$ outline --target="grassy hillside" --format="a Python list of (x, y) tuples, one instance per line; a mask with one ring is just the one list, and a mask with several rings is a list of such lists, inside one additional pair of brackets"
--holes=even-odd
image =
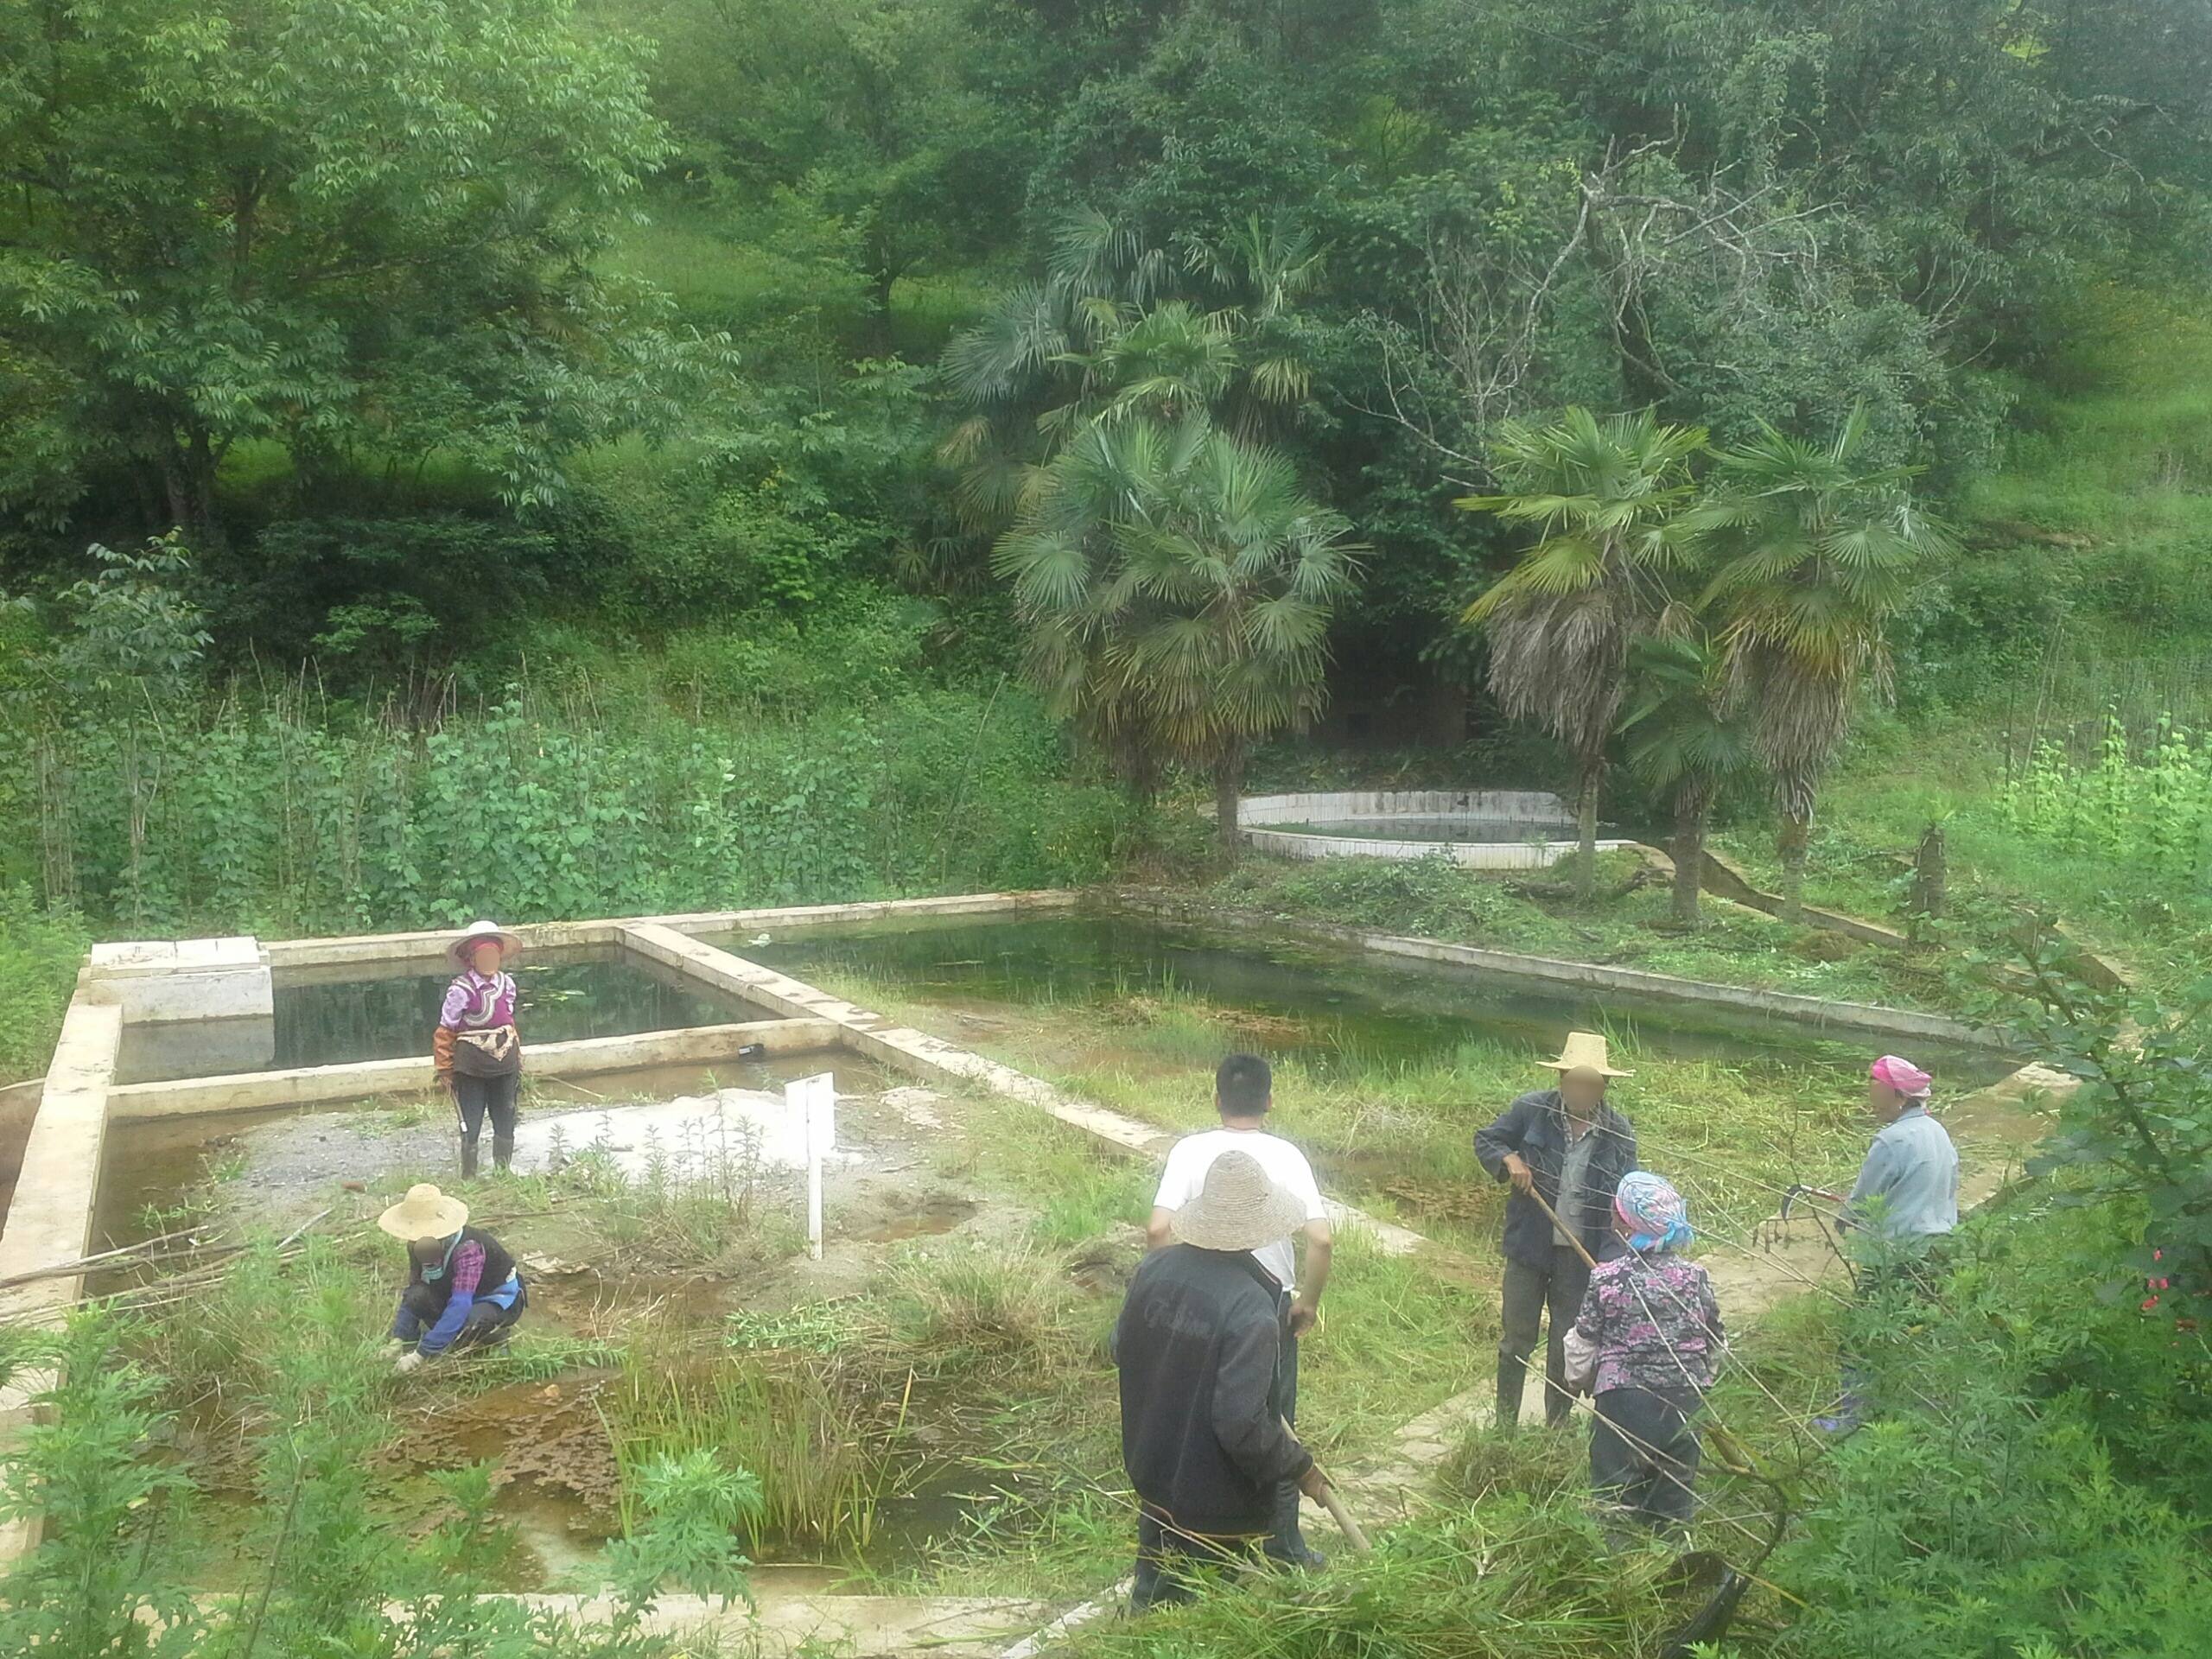
[(2095, 718), (2115, 700), (2132, 720), (2168, 712), (2199, 726), (2212, 711), (2212, 310), (2199, 294), (2106, 285), (2074, 315), (2066, 346), (2045, 384), (2024, 394), (2002, 469), (1968, 480), (1953, 509), (1967, 547), (1949, 586), (1950, 613), (1936, 621), (1918, 666), (1960, 700), (1977, 689), (1995, 693), (2012, 724)]

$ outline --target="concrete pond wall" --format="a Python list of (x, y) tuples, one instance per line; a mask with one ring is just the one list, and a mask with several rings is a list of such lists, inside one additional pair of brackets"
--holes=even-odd
[[(1573, 816), (1558, 795), (1543, 791), (1463, 790), (1459, 791), (1375, 791), (1298, 792), (1246, 798), (1239, 805), (1245, 842), (1257, 851), (1301, 861), (1357, 855), (1400, 861), (1442, 856), (1465, 868), (1498, 871), (1549, 868), (1575, 848)], [(1404, 839), (1306, 833), (1275, 826), (1395, 817), (1452, 817), (1522, 832), (1503, 840), (1464, 841)], [(1609, 839), (1599, 842), (1599, 850), (1613, 850), (1631, 842)]]

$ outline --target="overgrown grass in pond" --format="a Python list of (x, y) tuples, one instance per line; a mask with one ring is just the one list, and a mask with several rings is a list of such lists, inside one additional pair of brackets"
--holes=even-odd
[(906, 1251), (891, 1265), (883, 1290), (900, 1344), (943, 1370), (985, 1371), (1043, 1380), (1075, 1363), (1077, 1342), (1070, 1320), (1072, 1294), (1064, 1265), (1030, 1246), (980, 1243), (944, 1249)]
[(601, 1397), (600, 1406), (623, 1478), (621, 1511), (626, 1527), (633, 1518), (640, 1475), (659, 1459), (711, 1450), (752, 1473), (760, 1483), (761, 1500), (743, 1523), (749, 1550), (755, 1554), (812, 1548), (859, 1558), (874, 1541), (878, 1512), (893, 1471), (904, 1414), (885, 1421), (874, 1375), (860, 1378), (835, 1356), (785, 1351), (687, 1357), (671, 1367), (664, 1354), (633, 1348), (626, 1356), (616, 1384)]
[[(1503, 1196), (1473, 1160), (1472, 1134), (1522, 1092), (1552, 1082), (1519, 1042), (1471, 1039), (1435, 1058), (1404, 1061), (1341, 1050), (1320, 1065), (1311, 1062), (1302, 1042), (1270, 1042), (1243, 1011), (1183, 991), (1129, 999), (1108, 1007), (1032, 1006), (1018, 1021), (959, 1027), (956, 1034), (982, 1052), (1045, 1077), (1075, 1094), (1173, 1131), (1185, 1132), (1212, 1125), (1211, 1066), (1225, 1051), (1249, 1044), (1275, 1060), (1274, 1130), (1305, 1147), (1334, 1194), (1395, 1216), (1430, 1236), (1469, 1245), (1494, 1240)], [(1757, 1056), (1733, 1061), (1668, 1054), (1625, 1024), (1611, 1032), (1613, 1055), (1637, 1075), (1615, 1084), (1613, 1100), (1637, 1124), (1643, 1162), (1676, 1179), (1707, 1226), (1732, 1239), (1775, 1208), (1780, 1192), (1794, 1180), (1847, 1185), (1872, 1130), (1860, 1109), (1859, 1074), (1839, 1059), (1833, 1069)], [(1151, 1197), (1141, 1173), (1036, 1148), (1036, 1155), (1059, 1166), (1038, 1189), (1056, 1238), (1091, 1227), (1107, 1206), (1141, 1192), (1140, 1219)], [(906, 1023), (944, 1027), (942, 1015), (884, 980), (841, 976), (829, 987)], [(1053, 1204), (1073, 1206), (1066, 1218), (1053, 1216)]]

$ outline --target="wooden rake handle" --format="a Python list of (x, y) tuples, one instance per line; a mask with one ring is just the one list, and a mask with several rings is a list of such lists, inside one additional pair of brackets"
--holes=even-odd
[(1322, 1503), (1356, 1554), (1365, 1555), (1372, 1553), (1370, 1543), (1358, 1523), (1348, 1511), (1336, 1491), (1324, 1476)]
[(1566, 1235), (1586, 1267), (1594, 1271), (1599, 1263), (1581, 1242), (1578, 1229), (1568, 1227), (1535, 1187), (1533, 1179), (1526, 1193), (1559, 1231)]
[[(1356, 1554), (1364, 1555), (1371, 1554), (1371, 1546), (1363, 1529), (1344, 1505), (1333, 1485), (1324, 1474), (1322, 1478), (1323, 1490), (1319, 1500), (1346, 1539)], [(1285, 1433), (1294, 1439), (1296, 1434), (1286, 1418), (1281, 1422)]]

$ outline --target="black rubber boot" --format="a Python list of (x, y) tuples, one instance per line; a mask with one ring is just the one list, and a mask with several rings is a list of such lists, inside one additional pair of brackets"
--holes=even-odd
[(1308, 1545), (1302, 1534), (1300, 1489), (1295, 1483), (1283, 1483), (1277, 1490), (1274, 1508), (1272, 1534), (1263, 1547), (1263, 1555), (1271, 1561), (1309, 1571), (1319, 1571), (1326, 1567), (1326, 1556)]
[(1494, 1429), (1501, 1433), (1510, 1433), (1517, 1430), (1527, 1374), (1526, 1363), (1501, 1357), (1497, 1376), (1497, 1395)]
[(511, 1166), (514, 1147), (513, 1135), (495, 1135), (493, 1140), (493, 1159), (496, 1170), (505, 1173)]
[(461, 1178), (465, 1180), (474, 1179), (478, 1172), (480, 1140), (478, 1136), (464, 1135), (461, 1141)]

